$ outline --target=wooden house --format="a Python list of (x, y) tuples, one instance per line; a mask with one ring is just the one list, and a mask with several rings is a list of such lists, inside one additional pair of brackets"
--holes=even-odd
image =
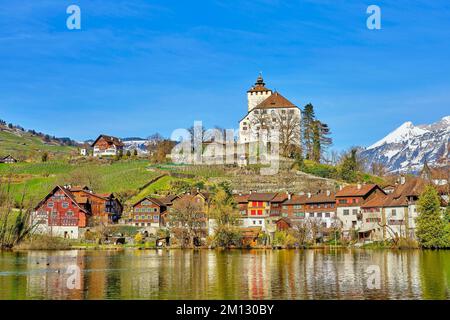
[(77, 239), (85, 228), (88, 226), (91, 213), (82, 205), (77, 202), (75, 197), (67, 188), (60, 186), (56, 186), (34, 209), (31, 218), (31, 223), (37, 233), (46, 234), (68, 238), (72, 238)]
[(121, 153), (123, 153), (124, 145), (122, 141), (119, 138), (102, 134), (97, 138), (91, 146), (93, 149), (93, 156), (96, 157), (111, 156), (115, 156)]

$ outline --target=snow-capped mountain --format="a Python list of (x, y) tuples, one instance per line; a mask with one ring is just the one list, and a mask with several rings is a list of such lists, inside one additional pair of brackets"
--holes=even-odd
[(419, 125), (415, 126), (412, 122), (406, 122), (382, 139), (368, 147), (359, 154), (366, 160), (369, 166), (373, 163), (383, 163), (389, 172), (418, 172), (421, 168), (426, 160), (431, 166), (441, 166), (450, 164), (450, 116), (446, 116), (439, 121), (435, 123), (427, 125)]
[(153, 141), (145, 139), (139, 138), (126, 138), (122, 139), (122, 143), (123, 141), (125, 151), (131, 150), (129, 151), (134, 152), (132, 151), (137, 150), (139, 155), (140, 154), (147, 154), (148, 152), (147, 146)]

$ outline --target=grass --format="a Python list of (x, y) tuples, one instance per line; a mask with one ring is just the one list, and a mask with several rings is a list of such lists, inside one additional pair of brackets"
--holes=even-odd
[(27, 159), (39, 159), (43, 152), (47, 152), (53, 158), (61, 158), (77, 151), (75, 147), (64, 146), (53, 144), (46, 144), (40, 137), (34, 136), (30, 133), (26, 132), (20, 132), (13, 130), (5, 129), (0, 131), (0, 156), (10, 154), (15, 157), (21, 157)]
[(182, 179), (170, 176), (165, 176), (160, 179), (142, 190), (128, 201), (131, 204), (135, 203), (141, 199), (147, 196), (151, 196), (157, 194), (162, 194), (166, 192), (168, 193), (173, 191), (171, 187), (171, 183), (178, 181), (184, 181), (189, 183), (193, 183), (195, 179)]
[(58, 160), (45, 163), (32, 163), (0, 164), (0, 176), (3, 176), (3, 182), (7, 181), (9, 176), (12, 179), (11, 190), (14, 195), (15, 201), (18, 202), (24, 189), (28, 197), (36, 202), (46, 195), (56, 184), (88, 184), (89, 180), (93, 182), (91, 186), (96, 192), (103, 193), (116, 193), (133, 194), (142, 186), (150, 180), (159, 175), (159, 172), (151, 171), (147, 170), (148, 162), (144, 160), (130, 161), (120, 161), (110, 164), (92, 163), (70, 164), (61, 160)]

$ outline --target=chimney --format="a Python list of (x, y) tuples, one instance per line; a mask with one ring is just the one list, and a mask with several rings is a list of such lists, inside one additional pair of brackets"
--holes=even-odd
[(307, 194), (308, 199), (309, 198), (311, 198), (311, 193), (309, 191)]
[(357, 189), (360, 190), (361, 190), (362, 186), (361, 183), (358, 183), (357, 185)]
[(329, 197), (331, 193), (330, 190), (326, 190), (326, 195)]
[(249, 194), (252, 194), (252, 190), (250, 188)]
[(406, 181), (406, 177), (402, 175), (400, 178), (400, 182), (403, 186), (404, 185)]
[(339, 189), (340, 191), (344, 188), (343, 187), (342, 185), (339, 185)]
[(291, 193), (287, 192), (286, 191), (288, 199), (289, 200), (291, 200)]

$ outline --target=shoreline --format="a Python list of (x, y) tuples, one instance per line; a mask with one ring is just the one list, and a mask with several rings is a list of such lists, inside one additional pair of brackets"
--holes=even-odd
[(102, 245), (98, 246), (74, 246), (62, 248), (22, 248), (0, 249), (0, 252), (14, 252), (37, 251), (73, 251), (77, 250), (84, 251), (121, 251), (128, 250), (147, 251), (151, 250), (155, 251), (164, 250), (168, 251), (173, 250), (198, 251), (202, 250), (217, 251), (233, 251), (268, 250), (272, 251), (287, 250), (291, 251), (298, 250), (322, 250), (326, 251), (331, 250), (341, 250), (345, 249), (354, 250), (382, 250), (401, 251), (416, 250), (425, 251), (430, 250), (434, 251), (434, 249), (418, 248), (400, 248), (360, 246), (317, 246), (313, 247), (291, 248), (256, 247), (248, 248), (220, 248), (200, 247), (192, 248), (170, 247), (163, 247), (159, 248), (153, 247), (118, 246), (118, 245)]

